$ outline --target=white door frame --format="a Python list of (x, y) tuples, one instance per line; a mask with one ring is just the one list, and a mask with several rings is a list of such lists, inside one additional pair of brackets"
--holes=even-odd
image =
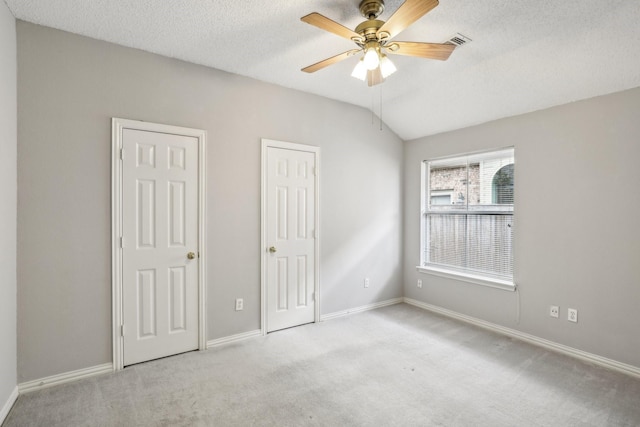
[(267, 230), (267, 178), (268, 174), (267, 159), (267, 148), (278, 148), (313, 153), (315, 156), (315, 166), (316, 170), (315, 179), (315, 198), (314, 202), (315, 210), (314, 263), (315, 267), (314, 278), (314, 323), (320, 322), (320, 280), (319, 267), (320, 241), (319, 192), (320, 188), (319, 184), (320, 178), (320, 147), (302, 144), (273, 140), (262, 138), (261, 141), (262, 145), (261, 152), (262, 159), (261, 196), (261, 247), (260, 251), (261, 255), (261, 332), (263, 336), (267, 334), (267, 260), (268, 253)]
[(206, 228), (206, 193), (205, 189), (206, 177), (205, 145), (206, 137), (206, 131), (202, 130), (117, 118), (112, 118), (112, 187), (111, 191), (112, 217), (112, 315), (113, 371), (121, 370), (124, 366), (124, 351), (122, 331), (123, 319), (123, 310), (122, 249), (121, 245), (122, 229), (122, 137), (124, 129), (130, 129), (188, 136), (197, 138), (199, 162), (198, 167), (198, 237), (199, 243), (198, 272), (198, 307), (199, 311), (198, 322), (198, 349), (204, 351), (207, 347), (205, 326), (206, 322)]

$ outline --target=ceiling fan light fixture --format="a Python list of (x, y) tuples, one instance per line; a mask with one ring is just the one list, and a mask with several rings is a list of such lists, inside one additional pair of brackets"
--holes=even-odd
[(363, 81), (365, 81), (367, 77), (367, 68), (364, 63), (363, 59), (360, 59), (357, 64), (353, 70), (351, 74), (351, 76)]
[(367, 70), (373, 70), (378, 67), (380, 63), (380, 59), (379, 54), (377, 49), (372, 47), (366, 50), (363, 60), (365, 66)]
[(385, 54), (381, 55), (380, 64), (380, 70), (382, 74), (383, 78), (387, 79), (386, 78), (397, 71), (396, 67), (393, 63)]
[(393, 54), (439, 60), (447, 60), (460, 41), (467, 39), (458, 33), (455, 39), (445, 43), (402, 42), (391, 41), (399, 34), (438, 5), (439, 0), (404, 0), (386, 22), (377, 19), (384, 9), (384, 0), (360, 0), (360, 11), (366, 19), (353, 30), (316, 12), (311, 13), (301, 18), (302, 21), (351, 41), (357, 45), (358, 49), (353, 49), (323, 60), (302, 69), (303, 72), (312, 73), (346, 59), (354, 55), (362, 55), (358, 63), (351, 73), (352, 76), (367, 82), (368, 86), (373, 86), (383, 83), (385, 79), (396, 71), (396, 66), (387, 58), (385, 54)]

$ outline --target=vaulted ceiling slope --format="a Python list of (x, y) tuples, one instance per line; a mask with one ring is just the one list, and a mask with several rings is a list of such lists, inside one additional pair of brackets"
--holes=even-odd
[[(382, 102), (382, 118), (402, 139), (407, 140), (640, 86), (640, 0), (441, 0), (440, 5), (395, 38), (402, 41), (444, 42), (457, 32), (474, 40), (456, 49), (447, 62), (400, 56), (392, 57), (399, 70), (384, 83), (372, 89), (349, 75), (357, 60), (353, 57), (312, 74), (302, 73), (301, 68), (352, 48), (351, 42), (301, 22), (300, 17), (316, 11), (352, 29), (365, 19), (358, 12), (359, 0), (294, 1), (290, 0), (171, 0), (5, 0), (15, 18), (215, 68), (365, 107), (379, 114)], [(386, 20), (404, 1), (386, 0), (386, 9), (379, 19)]]

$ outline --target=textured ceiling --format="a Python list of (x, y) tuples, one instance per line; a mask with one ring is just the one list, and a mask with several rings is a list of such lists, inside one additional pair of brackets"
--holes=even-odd
[[(382, 118), (402, 139), (407, 140), (578, 100), (640, 86), (640, 0), (441, 0), (440, 5), (395, 38), (400, 41), (444, 42), (457, 32), (472, 38), (472, 42), (455, 50), (447, 62), (402, 56), (392, 56), (399, 70), (380, 86), (372, 88), (349, 75), (357, 60), (353, 57), (313, 74), (302, 73), (301, 68), (352, 48), (353, 43), (299, 21), (301, 16), (316, 11), (352, 29), (363, 20), (358, 11), (359, 0), (240, 0), (5, 0), (12, 13), (19, 19), (227, 71), (372, 109), (378, 115), (382, 99)], [(386, 10), (379, 19), (387, 20), (403, 0), (386, 0)]]

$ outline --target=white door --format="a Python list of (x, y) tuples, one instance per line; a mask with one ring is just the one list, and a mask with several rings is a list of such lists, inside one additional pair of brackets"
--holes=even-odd
[(198, 139), (194, 137), (125, 128), (122, 134), (123, 143), (122, 184), (122, 254), (123, 352), (124, 366), (196, 349), (199, 343), (198, 315)]
[(316, 228), (316, 153), (312, 152), (270, 147), (266, 147), (266, 200), (265, 204), (266, 248), (266, 313), (267, 332), (313, 322), (315, 318), (316, 259), (316, 244), (315, 240)]

